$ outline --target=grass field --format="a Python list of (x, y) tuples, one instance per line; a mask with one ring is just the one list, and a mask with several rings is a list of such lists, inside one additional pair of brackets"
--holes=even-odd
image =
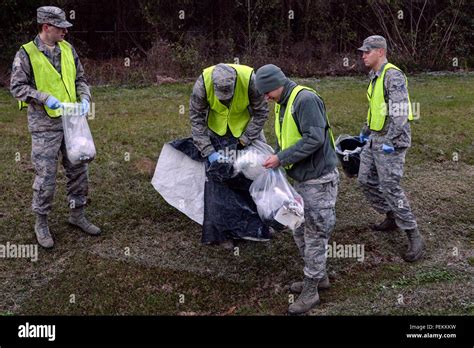
[[(161, 148), (165, 142), (189, 135), (188, 102), (192, 84), (175, 84), (136, 89), (109, 87), (93, 88), (97, 116), (90, 123), (99, 157), (90, 165), (90, 196), (87, 215), (103, 229), (103, 235), (94, 239), (67, 225), (64, 169), (59, 170), (54, 210), (50, 215), (50, 225), (56, 244), (53, 250), (40, 250), (38, 262), (23, 259), (0, 259), (0, 314), (40, 314), (251, 315), (284, 315), (289, 301), (288, 283), (302, 278), (302, 264), (290, 233), (279, 234), (269, 243), (240, 242), (238, 255), (225, 250), (200, 244), (200, 226), (167, 204), (153, 188), (150, 182)], [(328, 265), (332, 289), (321, 293), (322, 305), (312, 311), (311, 315), (414, 314), (474, 314), (472, 276), (473, 276), (474, 200), (472, 196), (474, 183), (474, 74), (437, 76), (421, 75), (409, 78), (412, 101), (420, 102), (421, 117), (413, 123), (413, 146), (408, 153), (403, 183), (427, 243), (425, 259), (412, 265), (404, 262), (400, 256), (407, 246), (405, 236), (400, 232), (389, 234), (373, 233), (367, 224), (384, 218), (369, 208), (354, 180), (342, 176), (337, 205), (337, 224), (330, 243), (365, 245), (365, 260), (329, 258)], [(25, 244), (36, 243), (33, 232), (34, 216), (30, 208), (32, 192), (33, 170), (30, 160), (31, 143), (25, 112), (16, 111), (16, 104), (7, 90), (0, 90), (0, 244), (12, 243)], [(357, 134), (366, 114), (366, 80), (362, 78), (326, 78), (297, 80), (316, 88), (325, 99), (335, 134)], [(265, 130), (269, 142), (274, 143), (271, 115)]]

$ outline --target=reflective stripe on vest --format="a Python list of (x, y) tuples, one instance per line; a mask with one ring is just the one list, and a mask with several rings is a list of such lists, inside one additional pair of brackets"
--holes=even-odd
[[(299, 131), (291, 111), (292, 110), (294, 101), (299, 92), (305, 89), (315, 93), (320, 98), (323, 103), (324, 111), (325, 109), (324, 101), (321, 96), (314, 90), (308, 87), (298, 85), (293, 88), (288, 101), (282, 123), (280, 121), (280, 104), (275, 103), (275, 132), (279, 146), (282, 151), (296, 144), (303, 137)], [(326, 112), (326, 130), (329, 134), (332, 146), (335, 148), (334, 139), (327, 114)], [(284, 168), (290, 169), (293, 165), (289, 165)]]
[(249, 102), (248, 90), (252, 72), (252, 68), (244, 65), (226, 64), (236, 70), (236, 82), (233, 97), (229, 108), (220, 102), (214, 93), (214, 85), (212, 79), (212, 72), (216, 66), (212, 66), (203, 70), (203, 78), (207, 96), (207, 100), (209, 104), (208, 127), (217, 134), (223, 137), (227, 132), (228, 127), (231, 131), (232, 135), (237, 138), (241, 136), (245, 129), (250, 119), (250, 114), (248, 110)]
[[(387, 113), (387, 105), (384, 90), (384, 82), (385, 74), (388, 69), (395, 69), (401, 71), (398, 67), (388, 62), (384, 67), (381, 75), (375, 80), (375, 87), (372, 82), (370, 82), (367, 90), (367, 96), (369, 104), (367, 119), (367, 123), (370, 129), (376, 131), (382, 130), (384, 126)], [(408, 96), (408, 120), (413, 120), (412, 108), (409, 95)], [(407, 92), (408, 94), (408, 84), (406, 76), (405, 76)], [(407, 106), (400, 106), (398, 110), (402, 110), (401, 108)]]
[[(75, 85), (76, 75), (76, 68), (72, 51), (70, 44), (64, 41), (58, 42), (61, 52), (61, 74), (57, 71), (47, 58), (37, 47), (32, 41), (22, 46), (28, 55), (33, 72), (36, 88), (38, 91), (46, 93), (55, 97), (61, 102), (77, 102)], [(61, 116), (62, 112), (61, 108), (53, 110), (44, 105), (44, 107), (48, 115), (53, 118)], [(20, 109), (27, 104), (21, 101)]]

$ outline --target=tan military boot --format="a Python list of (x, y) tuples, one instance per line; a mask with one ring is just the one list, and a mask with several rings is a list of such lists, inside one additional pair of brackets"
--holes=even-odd
[[(291, 284), (290, 289), (291, 292), (294, 293), (301, 293), (302, 291), (304, 282), (302, 281), (298, 281), (300, 282), (295, 282)], [(326, 275), (318, 284), (318, 290), (325, 290), (330, 288), (330, 284), (329, 279)]]
[(398, 228), (395, 221), (394, 213), (391, 211), (386, 214), (386, 218), (385, 219), (382, 223), (376, 224), (371, 224), (370, 228), (373, 230), (380, 231), (394, 231)]
[(71, 210), (71, 212), (70, 216), (68, 220), (69, 223), (78, 227), (88, 234), (93, 235), (99, 235), (101, 232), (100, 228), (88, 221), (84, 214), (84, 209), (85, 208), (81, 207), (80, 208), (76, 208)]
[(289, 306), (288, 310), (289, 314), (295, 315), (296, 314), (301, 314), (305, 313), (313, 308), (319, 304), (320, 302), (318, 291), (318, 287), (319, 279), (312, 279), (308, 277), (305, 277), (303, 283), (303, 288), (301, 293), (295, 302)]
[(407, 235), (409, 243), (407, 251), (403, 256), (404, 260), (408, 262), (413, 262), (418, 260), (422, 257), (423, 253), (424, 243), (423, 239), (417, 227), (414, 229), (405, 230)]
[(36, 219), (35, 228), (35, 232), (38, 243), (43, 247), (48, 249), (53, 247), (54, 245), (54, 241), (50, 233), (47, 219), (47, 215), (45, 215), (37, 214)]
[(229, 239), (224, 241), (220, 243), (219, 242), (219, 246), (226, 250), (233, 250), (234, 248), (234, 243), (232, 239)]

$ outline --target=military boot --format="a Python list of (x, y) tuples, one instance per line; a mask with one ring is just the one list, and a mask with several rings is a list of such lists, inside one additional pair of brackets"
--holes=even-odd
[(223, 242), (219, 243), (219, 246), (226, 250), (233, 250), (234, 248), (234, 243), (232, 239), (227, 239), (229, 240), (221, 241)]
[(81, 207), (79, 208), (75, 208), (71, 210), (71, 212), (70, 216), (68, 220), (69, 223), (78, 227), (88, 234), (93, 235), (99, 235), (101, 232), (100, 228), (88, 221), (84, 214), (84, 209), (85, 208)]
[(39, 244), (40, 245), (45, 248), (51, 248), (54, 246), (54, 242), (52, 237), (50, 233), (47, 219), (47, 215), (37, 214), (36, 219), (35, 228), (35, 232), (37, 240)]
[(424, 242), (422, 237), (417, 227), (413, 229), (409, 229), (405, 231), (407, 235), (409, 244), (408, 243), (408, 248), (406, 252), (403, 256), (404, 260), (408, 262), (412, 262), (416, 261), (420, 259), (423, 253)]
[[(294, 293), (301, 293), (303, 288), (304, 282), (302, 281), (298, 281), (300, 282), (295, 282), (291, 284), (290, 289), (291, 292)], [(329, 279), (326, 275), (318, 284), (318, 290), (325, 290), (330, 288), (330, 284)]]
[(394, 213), (390, 210), (386, 215), (386, 216), (385, 220), (381, 223), (377, 224), (371, 224), (371, 226), (370, 226), (372, 230), (381, 231), (393, 231), (397, 229), (397, 226), (395, 220)]
[(308, 277), (305, 277), (303, 283), (303, 288), (301, 293), (295, 302), (289, 306), (288, 310), (289, 314), (301, 314), (305, 313), (320, 303), (318, 291), (318, 287), (319, 279), (312, 279)]

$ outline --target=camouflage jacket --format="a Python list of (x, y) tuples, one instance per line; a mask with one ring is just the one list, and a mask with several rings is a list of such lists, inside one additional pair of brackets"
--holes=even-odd
[[(208, 156), (216, 150), (211, 143), (209, 135), (210, 130), (207, 125), (207, 118), (209, 110), (209, 105), (207, 99), (202, 74), (195, 83), (190, 100), (190, 117), (192, 128), (192, 135), (194, 143), (204, 157)], [(255, 75), (253, 72), (249, 86), (249, 110), (251, 117), (246, 129), (240, 138), (241, 142), (246, 146), (259, 137), (268, 116), (268, 105), (263, 96), (258, 91), (255, 85)]]
[[(405, 148), (411, 146), (411, 131), (410, 124), (408, 121), (408, 116), (406, 112), (394, 112), (388, 107), (389, 112), (382, 130), (378, 132), (372, 130), (371, 134), (372, 138), (377, 142), (383, 143), (394, 146), (396, 148)], [(402, 105), (408, 105), (408, 92), (404, 73), (395, 69), (388, 69), (385, 74), (384, 85), (384, 92), (387, 103)], [(387, 62), (386, 60), (378, 72), (370, 71), (369, 76), (370, 80), (374, 82), (381, 74)]]
[[(28, 103), (28, 128), (30, 132), (53, 131), (62, 130), (62, 123), (61, 118), (52, 118), (48, 116), (43, 106), (49, 96), (48, 94), (37, 90), (32, 69), (28, 55), (23, 48), (20, 48), (15, 57), (13, 62), (10, 85), (11, 94), (17, 99)], [(73, 55), (76, 67), (76, 93), (79, 100), (86, 99), (91, 100), (90, 90), (85, 76), (83, 67), (74, 48), (72, 48)], [(44, 53), (47, 58), (59, 73), (61, 73), (61, 53), (58, 43), (52, 51), (43, 43), (38, 34), (33, 41), (40, 51)]]

